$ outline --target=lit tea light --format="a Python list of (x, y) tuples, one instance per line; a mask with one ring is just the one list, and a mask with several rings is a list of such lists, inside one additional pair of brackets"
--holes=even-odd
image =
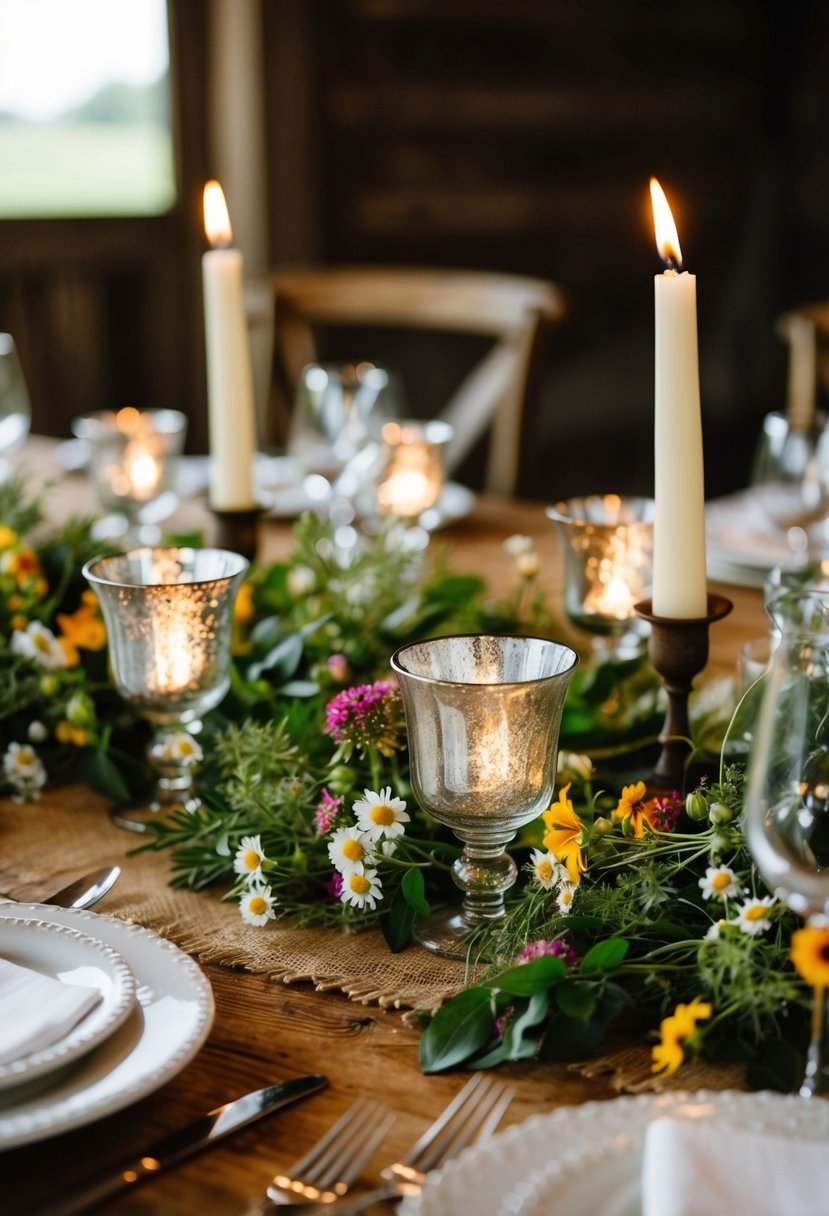
[(435, 422), (425, 424), (389, 422), (382, 429), (382, 439), (386, 453), (386, 462), (377, 487), (377, 511), (382, 516), (396, 516), (414, 519), (435, 505), (442, 495), (444, 483), (443, 449), (451, 434), (451, 428), (446, 424)]

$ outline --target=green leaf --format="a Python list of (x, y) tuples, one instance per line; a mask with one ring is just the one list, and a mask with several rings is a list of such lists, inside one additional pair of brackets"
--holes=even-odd
[(320, 685), (314, 681), (308, 680), (296, 679), (290, 680), (279, 688), (280, 695), (289, 697), (306, 698), (312, 697), (316, 695), (320, 692)]
[(256, 680), (265, 671), (270, 671), (279, 683), (287, 681), (296, 671), (301, 661), (303, 652), (303, 640), (299, 634), (291, 634), (281, 639), (260, 662), (251, 664), (248, 673), (249, 679)]
[(561, 1011), (550, 1021), (539, 1049), (538, 1058), (571, 1061), (585, 1059), (595, 1052), (603, 1040), (610, 1024), (624, 1006), (630, 1005), (631, 1001), (627, 993), (617, 985), (607, 984), (604, 989), (591, 1016), (584, 1018), (572, 1017)]
[(413, 941), (413, 928), (415, 917), (415, 911), (406, 898), (401, 885), (395, 893), (389, 905), (387, 914), (381, 918), (381, 924), (384, 937), (389, 948), (392, 953), (399, 953)]
[(561, 1012), (574, 1019), (583, 1020), (591, 1017), (596, 1009), (597, 1001), (597, 993), (594, 984), (584, 980), (566, 979), (556, 987), (556, 1001)]
[(88, 753), (84, 762), (84, 774), (92, 788), (118, 802), (128, 802), (131, 797), (131, 793), (118, 768), (112, 760), (104, 751), (95, 750)]
[(516, 966), (484, 982), (487, 986), (512, 995), (527, 996), (537, 992), (546, 991), (550, 985), (557, 983), (566, 975), (566, 967), (563, 961), (551, 956), (544, 956), (529, 963)]
[(417, 914), (425, 917), (430, 915), (431, 910), (425, 895), (425, 883), (423, 874), (420, 869), (409, 869), (404, 875), (400, 889), (407, 903)]
[(580, 968), (581, 974), (587, 975), (614, 970), (622, 963), (629, 950), (629, 942), (622, 938), (615, 938), (598, 943), (589, 950), (582, 960)]
[(493, 1019), (491, 994), (487, 988), (473, 987), (462, 992), (440, 1008), (421, 1036), (419, 1054), (421, 1069), (427, 1074), (443, 1070), (466, 1061), (486, 1044), (492, 1031)]

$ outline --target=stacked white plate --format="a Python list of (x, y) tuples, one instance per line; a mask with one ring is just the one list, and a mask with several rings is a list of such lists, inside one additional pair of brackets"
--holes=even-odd
[(53, 979), (98, 989), (101, 999), (73, 1028), (47, 1048), (0, 1066), (0, 1151), (79, 1127), (118, 1110), (153, 1092), (180, 1071), (199, 1051), (212, 1025), (214, 1010), (211, 986), (195, 962), (178, 948), (147, 929), (88, 911), (42, 905), (0, 904), (0, 957)]
[(803, 562), (802, 556), (795, 553), (786, 542), (785, 537), (774, 529), (761, 505), (757, 491), (749, 489), (708, 502), (705, 508), (708, 575), (712, 580), (734, 585), (762, 588), (766, 576), (772, 568), (792, 569)]

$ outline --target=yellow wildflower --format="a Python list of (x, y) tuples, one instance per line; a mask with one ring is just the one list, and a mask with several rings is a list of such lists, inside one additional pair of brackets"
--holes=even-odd
[(94, 606), (83, 601), (73, 614), (60, 613), (55, 616), (61, 635), (60, 642), (68, 641), (74, 648), (95, 651), (103, 649), (106, 643), (106, 632), (104, 623), (97, 610), (97, 600)]
[(240, 625), (249, 624), (255, 616), (254, 593), (254, 587), (252, 583), (246, 581), (239, 589), (234, 608), (234, 618)]
[(641, 838), (644, 834), (646, 825), (652, 828), (652, 817), (657, 808), (655, 799), (645, 800), (646, 786), (642, 780), (635, 784), (624, 787), (617, 806), (613, 814), (614, 821), (621, 824), (624, 834)]
[(793, 964), (798, 973), (805, 982), (818, 989), (822, 989), (829, 986), (829, 927), (807, 927), (793, 932), (791, 940), (790, 956)]
[(572, 803), (567, 796), (572, 783), (568, 783), (560, 792), (558, 801), (554, 802), (542, 817), (547, 828), (543, 841), (544, 847), (566, 866), (572, 884), (577, 885), (587, 867), (587, 863), (583, 850), (586, 846), (588, 835), (587, 830), (575, 811)]
[(18, 541), (18, 534), (12, 529), (5, 525), (0, 524), (0, 550), (5, 550), (13, 546)]
[(662, 1020), (660, 1024), (660, 1042), (652, 1048), (652, 1072), (663, 1072), (669, 1076), (677, 1071), (685, 1059), (684, 1045), (695, 1034), (697, 1022), (710, 1018), (712, 1014), (712, 1005), (696, 996), (689, 1004), (678, 1004), (672, 1015)]

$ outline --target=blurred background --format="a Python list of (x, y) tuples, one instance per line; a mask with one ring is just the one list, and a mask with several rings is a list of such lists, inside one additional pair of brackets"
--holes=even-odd
[[(14, 334), (31, 392), (34, 431), (65, 437), (76, 414), (126, 405), (179, 408), (190, 417), (188, 449), (206, 451), (206, 403), (200, 260), (205, 247), (201, 209), (202, 183), (220, 178), (251, 281), (269, 268), (354, 263), (482, 268), (523, 273), (555, 282), (565, 293), (568, 312), (549, 345), (541, 387), (526, 419), (519, 492), (543, 500), (596, 491), (652, 493), (653, 275), (659, 271), (646, 188), (650, 174), (660, 177), (674, 209), (687, 268), (697, 275), (707, 496), (745, 486), (763, 415), (784, 405), (787, 359), (774, 320), (790, 307), (829, 296), (824, 280), (829, 253), (829, 116), (825, 63), (829, 40), (829, 6), (814, 0), (591, 0), (201, 0), (0, 0), (0, 329)], [(390, 362), (400, 370), (412, 415), (434, 417), (478, 352), (475, 341), (378, 332), (327, 334), (327, 356)], [(483, 461), (476, 452), (460, 478), (475, 486)], [(258, 369), (258, 396), (267, 395), (267, 364)], [(262, 445), (279, 445), (285, 436), (261, 434)]]

